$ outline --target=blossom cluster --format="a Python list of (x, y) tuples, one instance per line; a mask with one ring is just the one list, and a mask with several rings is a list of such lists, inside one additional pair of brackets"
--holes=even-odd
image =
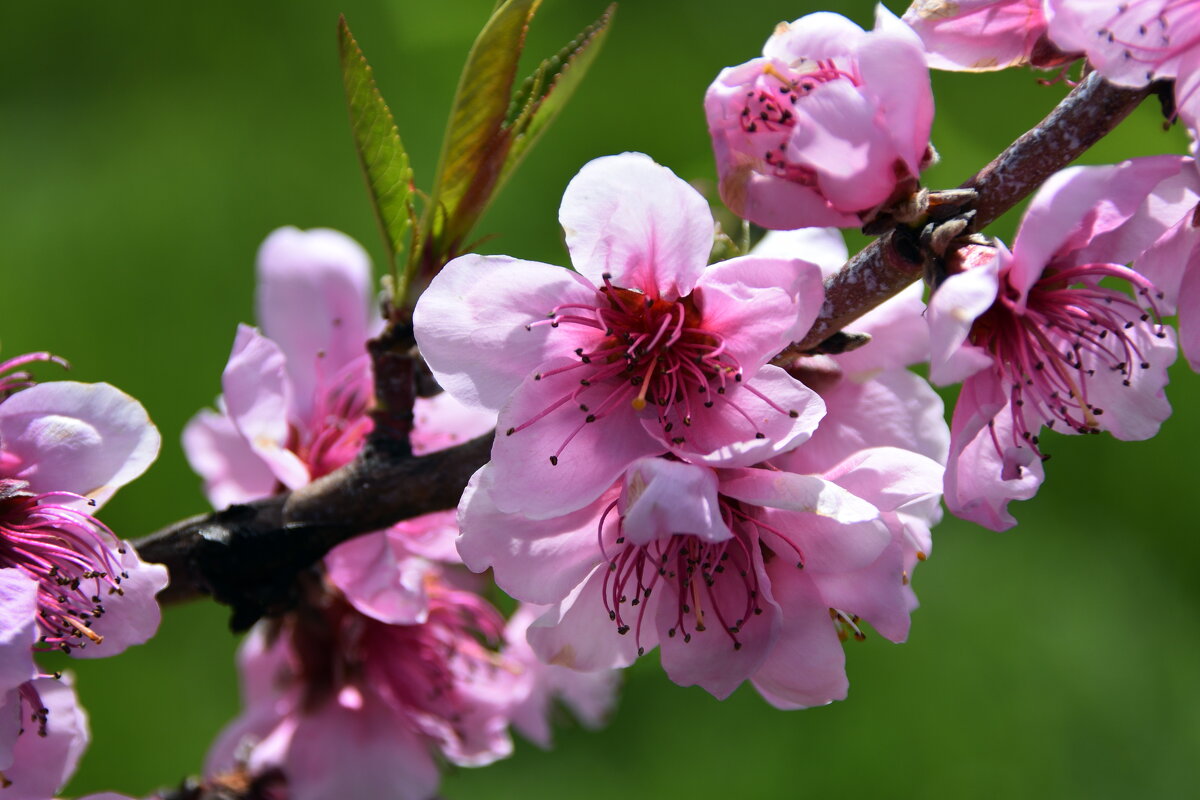
[[(828, 703), (847, 691), (840, 638), (861, 636), (863, 618), (890, 639), (903, 640), (914, 601), (908, 579), (915, 562), (928, 553), (947, 444), (937, 398), (904, 364), (923, 357), (921, 335), (901, 349), (866, 347), (847, 364), (832, 357), (777, 366), (768, 362), (808, 329), (823, 303), (822, 266), (797, 254), (756, 253), (708, 265), (714, 222), (703, 196), (644, 154), (629, 153), (591, 161), (568, 185), (559, 213), (574, 270), (504, 257), (465, 256), (449, 263), (420, 298), (414, 316), (418, 343), (437, 380), (455, 399), (499, 414), (491, 461), (473, 477), (460, 505), (459, 553), (478, 572), (490, 567), (500, 588), (522, 600), (551, 606), (528, 630), (528, 643), (544, 662), (585, 670), (622, 667), (657, 646), (671, 680), (725, 697), (747, 679), (775, 706), (793, 708)], [(825, 231), (808, 258), (823, 250), (839, 265), (846, 255), (837, 232)], [(883, 311), (879, 325), (903, 324), (912, 296)]]
[[(942, 509), (996, 531), (1016, 525), (1009, 503), (1033, 497), (1045, 478), (1046, 432), (1149, 439), (1172, 413), (1164, 388), (1179, 345), (1200, 370), (1200, 176), (1194, 158), (1172, 154), (1058, 171), (1033, 194), (1010, 246), (970, 230), (971, 215), (935, 217), (919, 176), (936, 159), (929, 68), (980, 71), (1027, 65), (1066, 73), (1077, 60), (1120, 87), (1173, 86), (1176, 116), (1197, 136), (1200, 68), (1197, 3), (1142, 0), (1112, 4), (1066, 0), (917, 0), (901, 19), (881, 7), (871, 32), (831, 12), (779, 24), (756, 59), (720, 72), (703, 98), (723, 202), (738, 216), (769, 231), (752, 250), (718, 260), (714, 216), (704, 195), (646, 154), (624, 153), (590, 160), (568, 184), (558, 211), (571, 267), (472, 252), (447, 261), (410, 310), (413, 335), (438, 391), (415, 399), (409, 445), (416, 458), (494, 432), (490, 461), (473, 475), (459, 503), (341, 543), (296, 578), (295, 606), (256, 623), (239, 654), (244, 710), (214, 742), (204, 767), (206, 786), (238, 796), (316, 800), (338, 796), (424, 800), (437, 794), (443, 763), (481, 767), (513, 753), (512, 730), (549, 747), (551, 706), (561, 701), (588, 727), (609, 714), (619, 670), (657, 648), (669, 679), (725, 698), (745, 683), (782, 710), (826, 704), (847, 696), (844, 643), (869, 634), (904, 642), (916, 604), (912, 573), (929, 556)], [(53, 649), (80, 658), (113, 655), (154, 635), (167, 568), (145, 562), (95, 515), (116, 490), (141, 474), (156, 457), (161, 439), (140, 403), (106, 383), (35, 382), (31, 368), (60, 359), (36, 352), (0, 365), (0, 800), (49, 800), (69, 778), (88, 740), (70, 676), (43, 672), (36, 654)], [(371, 268), (365, 249), (335, 230), (274, 231), (258, 252), (258, 326), (239, 326), (214, 409), (200, 410), (183, 431), (183, 450), (217, 511), (308, 486), (358, 459), (375, 431), (375, 367), (364, 345), (386, 326), (372, 308)], [(839, 338), (799, 347), (827, 309), (826, 288), (849, 256), (839, 229), (883, 226), (918, 250), (928, 279), (872, 306)], [(492, 601), (485, 572), (519, 604), (507, 620)], [(949, 425), (933, 384), (960, 387)]]
[[(455, 512), (441, 511), (411, 519), (334, 547), (314, 574), (304, 577), (300, 607), (280, 617), (260, 622), (243, 643), (239, 659), (245, 710), (215, 741), (204, 771), (212, 784), (311, 800), (336, 796), (426, 798), (437, 792), (440, 759), (464, 766), (481, 766), (511, 754), (510, 725), (543, 746), (549, 746), (548, 706), (557, 697), (575, 709), (584, 724), (596, 725), (605, 717), (615, 686), (612, 673), (575, 674), (534, 660), (520, 637), (531, 611), (524, 608), (508, 623), (481, 594), (482, 585), (457, 565)], [(337, 231), (284, 229), (270, 235), (258, 257), (258, 316), (262, 329), (241, 325), (222, 379), (218, 411), (201, 410), (184, 430), (183, 447), (215, 507), (222, 508), (302, 486), (348, 463), (362, 448), (373, 426), (371, 365), (363, 345), (382, 327), (371, 311), (370, 266), (364, 249)], [(447, 395), (417, 400), (411, 446), (420, 455), (492, 430), (495, 415), (463, 407)]]

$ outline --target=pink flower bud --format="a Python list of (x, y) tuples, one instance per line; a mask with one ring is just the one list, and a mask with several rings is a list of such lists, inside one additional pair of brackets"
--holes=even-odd
[(912, 193), (920, 170), (932, 161), (929, 136), (933, 113), (933, 101), (924, 54), (918, 37), (886, 9), (879, 8), (876, 29), (868, 33), (840, 15), (825, 12), (808, 15), (790, 24), (781, 23), (764, 47), (763, 57), (722, 71), (706, 93), (705, 108), (717, 161), (722, 199), (736, 213), (769, 229), (789, 229), (814, 226), (857, 227), (882, 206)]

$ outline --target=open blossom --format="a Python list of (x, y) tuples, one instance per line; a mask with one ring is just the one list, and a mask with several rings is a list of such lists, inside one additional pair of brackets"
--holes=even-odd
[[(0, 401), (0, 572), (15, 574), (36, 587), (36, 615), (39, 645), (83, 656), (111, 656), (152, 636), (161, 617), (154, 595), (167, 584), (166, 568), (141, 562), (131, 547), (117, 538), (93, 513), (121, 486), (139, 476), (157, 456), (161, 439), (139, 402), (107, 384), (84, 384), (65, 380), (32, 386), (26, 374), (14, 373), (0, 377), (0, 390), (19, 390)], [(1, 373), (44, 357), (36, 355), (14, 359), (0, 366)]]
[[(1067, 433), (1097, 433), (1105, 429), (1121, 440), (1138, 440), (1152, 437), (1171, 411), (1163, 391), (1176, 351), (1172, 329), (1160, 323), (1162, 293), (1142, 275), (1126, 267), (1195, 204), (1195, 194), (1179, 191), (1180, 175), (1195, 168), (1188, 159), (1162, 155), (1105, 167), (1079, 167), (1062, 171), (1048, 180), (1030, 203), (1012, 248), (972, 245), (959, 252), (958, 262), (932, 296), (927, 316), (932, 334), (931, 378), (939, 382), (964, 381), (952, 422), (951, 459), (946, 476), (946, 502), (952, 513), (1000, 531), (1016, 523), (1007, 510), (1008, 500), (1032, 497), (1043, 478), (1040, 428)], [(1106, 278), (1128, 286), (1131, 294), (1100, 284)]]
[(492, 454), (498, 501), (505, 510), (546, 518), (578, 509), (599, 497), (637, 458), (669, 452), (691, 461), (724, 466), (751, 465), (801, 443), (825, 411), (817, 396), (767, 361), (810, 327), (823, 298), (817, 267), (801, 260), (744, 257), (706, 266), (713, 239), (713, 221), (705, 200), (682, 180), (644, 155), (629, 153), (593, 160), (569, 183), (559, 213), (575, 270), (503, 257), (468, 255), (450, 262), (436, 277), (415, 307), (415, 330), (420, 349), (441, 385), (462, 402), (499, 411), (498, 432)]
[(316, 588), (306, 605), (276, 623), (261, 622), (244, 642), (239, 657), (245, 711), (217, 739), (207, 759), (206, 774), (212, 782), (278, 784), (292, 800), (324, 800), (331, 797), (430, 799), (440, 780), (439, 757), (461, 766), (480, 766), (510, 755), (512, 744), (507, 732), (508, 712), (518, 695), (518, 668), (482, 642), (500, 642), (504, 620), (476, 594), (451, 587), (432, 569), (425, 574), (429, 599), (425, 622), (415, 625), (392, 625), (359, 612), (338, 593)]
[(936, 69), (956, 71), (991, 71), (1026, 65), (1045, 68), (1059, 66), (1075, 58), (1058, 49), (1047, 37), (1047, 25), (1042, 0), (915, 0), (902, 17), (920, 36), (926, 48), (929, 66)]
[[(184, 450), (194, 469), (204, 477), (209, 500), (218, 508), (267, 496), (284, 488), (296, 488), (349, 462), (360, 451), (371, 428), (372, 376), (365, 340), (379, 327), (370, 310), (370, 266), (363, 248), (342, 233), (322, 228), (306, 232), (284, 227), (271, 234), (258, 251), (258, 315), (264, 331), (241, 325), (222, 379), (221, 411), (201, 410), (184, 430)], [(325, 558), (329, 579), (365, 611), (395, 625), (424, 621), (426, 597), (421, 577), (427, 560), (456, 562), (454, 511), (444, 511), (401, 522), (386, 531), (359, 537), (335, 547)], [(483, 433), (494, 426), (493, 414), (463, 407), (446, 395), (416, 401), (411, 445), (418, 455)]]
[(790, 229), (811, 226), (859, 227), (880, 205), (905, 199), (916, 189), (916, 178), (932, 158), (929, 139), (934, 107), (924, 52), (918, 36), (880, 5), (875, 30), (867, 32), (840, 15), (821, 11), (779, 26), (764, 46), (763, 57), (723, 70), (706, 92), (705, 110), (716, 157), (722, 199), (735, 213), (769, 229)]
[(1176, 109), (1195, 136), (1200, 120), (1200, 5), (1190, 0), (1130, 0), (1126, 2), (1096, 2), (1092, 0), (1047, 0), (1045, 5), (1050, 37), (1060, 48), (1085, 53), (1092, 66), (1108, 80), (1120, 85), (1135, 87), (1144, 86), (1155, 80), (1175, 80)]
[[(846, 684), (839, 634), (862, 635), (856, 623), (861, 615), (902, 640), (911, 604), (904, 584), (902, 548), (893, 548), (893, 511), (938, 494), (942, 467), (924, 457), (891, 447), (860, 452), (821, 475), (804, 475), (773, 469), (718, 469), (661, 458), (643, 458), (592, 505), (556, 519), (532, 520), (497, 510), (493, 465), (486, 466), (472, 479), (460, 507), (460, 552), (473, 570), (492, 568), (498, 585), (518, 598), (552, 607), (529, 627), (528, 640), (545, 662), (585, 670), (624, 666), (656, 646), (661, 647), (663, 668), (680, 685), (698, 684), (722, 699), (748, 678), (771, 703), (786, 709), (821, 704), (844, 696)], [(892, 548), (898, 555), (877, 571), (870, 568)], [(858, 586), (850, 576), (861, 572), (865, 579)], [(876, 579), (886, 583), (886, 588), (867, 585)]]

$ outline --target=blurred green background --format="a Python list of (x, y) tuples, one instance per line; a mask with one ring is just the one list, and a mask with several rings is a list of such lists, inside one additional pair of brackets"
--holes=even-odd
[[(105, 520), (123, 536), (134, 538), (206, 507), (176, 442), (185, 420), (214, 397), (237, 322), (251, 320), (254, 250), (270, 229), (286, 224), (339, 227), (381, 254), (349, 136), (338, 74), (334, 23), (344, 11), (400, 124), (420, 185), (427, 190), (459, 68), (492, 0), (379, 0), (170, 3), (64, 1), (6, 5), (0, 40), (0, 275), (4, 284), (0, 340), (7, 355), (45, 348), (71, 359), (77, 380), (108, 380), (142, 400), (163, 432), (166, 445), (157, 466), (105, 508)], [(1050, 477), (1037, 499), (1015, 506), (1022, 525), (1001, 535), (950, 519), (936, 530), (936, 550), (914, 579), (921, 601), (908, 644), (893, 646), (876, 636), (848, 645), (852, 692), (848, 701), (803, 712), (776, 712), (746, 688), (724, 703), (667, 682), (651, 655), (631, 671), (612, 723), (600, 733), (564, 728), (552, 753), (521, 744), (514, 759), (483, 770), (458, 770), (444, 781), (446, 798), (661, 797), (1173, 797), (1195, 791), (1200, 749), (1200, 528), (1188, 503), (1196, 498), (1200, 380), (1181, 367), (1170, 390), (1177, 413), (1154, 441), (1124, 445), (1103, 437), (1045, 439)], [(813, 2), (625, 0), (602, 56), (571, 105), (527, 161), (478, 230), (499, 235), (483, 249), (565, 264), (555, 213), (563, 186), (584, 162), (599, 155), (641, 149), (693, 181), (715, 178), (699, 101), (718, 69), (754, 57), (775, 23), (819, 9)], [(167, 610), (159, 637), (118, 659), (73, 664), (95, 739), (68, 794), (110, 789), (141, 795), (198, 770), (211, 736), (237, 712), (233, 651), (222, 607), (199, 602)], [(955, 186), (1044, 114), (1067, 90), (1016, 72), (990, 76), (937, 75), (935, 141), (944, 161), (926, 174), (929, 186)], [(1184, 152), (1184, 134), (1164, 131), (1149, 105), (1088, 156), (1096, 163), (1152, 152)], [(548, 0), (528, 37), (531, 56), (549, 55), (601, 12), (604, 0)], [(843, 2), (836, 9), (869, 27), (870, 3)]]

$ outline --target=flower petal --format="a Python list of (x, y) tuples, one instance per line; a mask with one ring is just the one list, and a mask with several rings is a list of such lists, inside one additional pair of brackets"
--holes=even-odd
[[(527, 377), (501, 412), (491, 459), (494, 465), (494, 500), (501, 510), (541, 519), (570, 512), (589, 504), (614, 483), (634, 461), (641, 457), (660, 454), (665, 448), (638, 423), (630, 403), (618, 401), (599, 415), (612, 389), (606, 383), (593, 384), (578, 394), (579, 380), (572, 371), (553, 373), (556, 368), (579, 365), (579, 360), (559, 359), (547, 363), (544, 378)], [(653, 418), (648, 424), (658, 427)]]
[(819, 266), (796, 258), (788, 261), (752, 255), (728, 260), (709, 267), (700, 278), (696, 290), (704, 328), (723, 338), (728, 354), (735, 359), (747, 376), (753, 374), (792, 342), (802, 338), (812, 325), (824, 301), (824, 291)]
[(848, 683), (844, 669), (844, 654), (829, 615), (828, 607), (810, 579), (782, 559), (776, 559), (767, 569), (773, 597), (780, 609), (780, 630), (772, 651), (752, 679), (754, 686), (770, 704), (782, 709), (795, 709), (827, 704), (846, 697)]
[[(608, 566), (601, 564), (565, 598), (532, 623), (527, 632), (528, 643), (544, 663), (585, 671), (626, 667), (637, 658), (637, 643), (632, 635), (620, 635), (605, 610), (602, 600), (603, 579)], [(640, 631), (643, 646), (647, 652), (658, 644), (652, 625), (646, 625)]]
[[(659, 437), (663, 445), (684, 459), (712, 466), (735, 467), (756, 464), (798, 446), (809, 438), (826, 412), (825, 404), (819, 396), (778, 367), (766, 365), (752, 378), (736, 384), (725, 394), (712, 395), (710, 399), (715, 405), (710, 409), (699, 408), (699, 402), (689, 425), (680, 418), (673, 419), (672, 433), (663, 433), (663, 428), (655, 419), (643, 419), (643, 424), (650, 434)], [(678, 404), (673, 414), (679, 417)]]
[(258, 455), (226, 415), (209, 409), (202, 409), (185, 426), (182, 437), (183, 450), (190, 466), (204, 479), (205, 494), (214, 508), (219, 509), (271, 495), (278, 484), (278, 480), (268, 466)]
[(359, 244), (344, 234), (330, 229), (300, 230), (289, 226), (272, 232), (259, 249), (257, 261), (258, 283), (257, 316), (265, 335), (278, 344), (287, 359), (287, 369), (295, 394), (296, 408), (301, 419), (308, 418), (318, 382), (361, 356), (374, 326), (369, 319), (371, 295), (371, 271), (368, 254)]
[(289, 421), (292, 417), (293, 390), (287, 371), (286, 357), (277, 345), (250, 326), (240, 325), (229, 360), (222, 375), (223, 396), (228, 415), (243, 437), (281, 483), (292, 490), (310, 481), (308, 468), (297, 455), (288, 449)]
[(575, 269), (599, 286), (605, 273), (612, 275), (612, 283), (674, 300), (689, 293), (705, 267), (712, 247), (714, 224), (707, 202), (697, 191), (671, 171), (638, 152), (598, 158), (586, 164), (567, 186), (560, 208), (559, 217)]
[(667, 539), (676, 534), (690, 534), (710, 542), (728, 540), (733, 535), (723, 520), (717, 497), (717, 475), (713, 470), (690, 464), (658, 458), (645, 458), (634, 463), (626, 473), (619, 508), (622, 518), (622, 535), (632, 543), (644, 546), (658, 539)]
[(552, 329), (549, 325), (528, 325), (546, 319), (554, 309), (563, 304), (597, 305), (597, 290), (585, 278), (565, 268), (499, 256), (466, 255), (451, 261), (441, 270), (421, 296), (414, 311), (415, 336), (421, 352), (441, 386), (465, 404), (498, 411), (529, 372), (556, 354), (567, 354), (576, 347), (568, 327)]
[(14, 394), (0, 404), (0, 440), (7, 455), (16, 457), (20, 465), (10, 477), (28, 481), (30, 492), (65, 491), (79, 494), (96, 501), (87, 511), (93, 511), (115, 493), (117, 489), (142, 474), (158, 455), (162, 440), (142, 405), (135, 399), (106, 383), (86, 384), (65, 380), (37, 385)]
[(612, 501), (608, 493), (599, 501), (569, 514), (545, 520), (533, 520), (499, 511), (493, 501), (491, 481), (495, 466), (489, 465), (475, 473), (464, 492), (459, 508), (460, 534), (457, 547), (467, 567), (478, 573), (492, 567), (496, 584), (513, 597), (530, 602), (548, 604), (560, 601), (576, 588), (603, 559), (598, 543), (599, 520), (602, 512)]

